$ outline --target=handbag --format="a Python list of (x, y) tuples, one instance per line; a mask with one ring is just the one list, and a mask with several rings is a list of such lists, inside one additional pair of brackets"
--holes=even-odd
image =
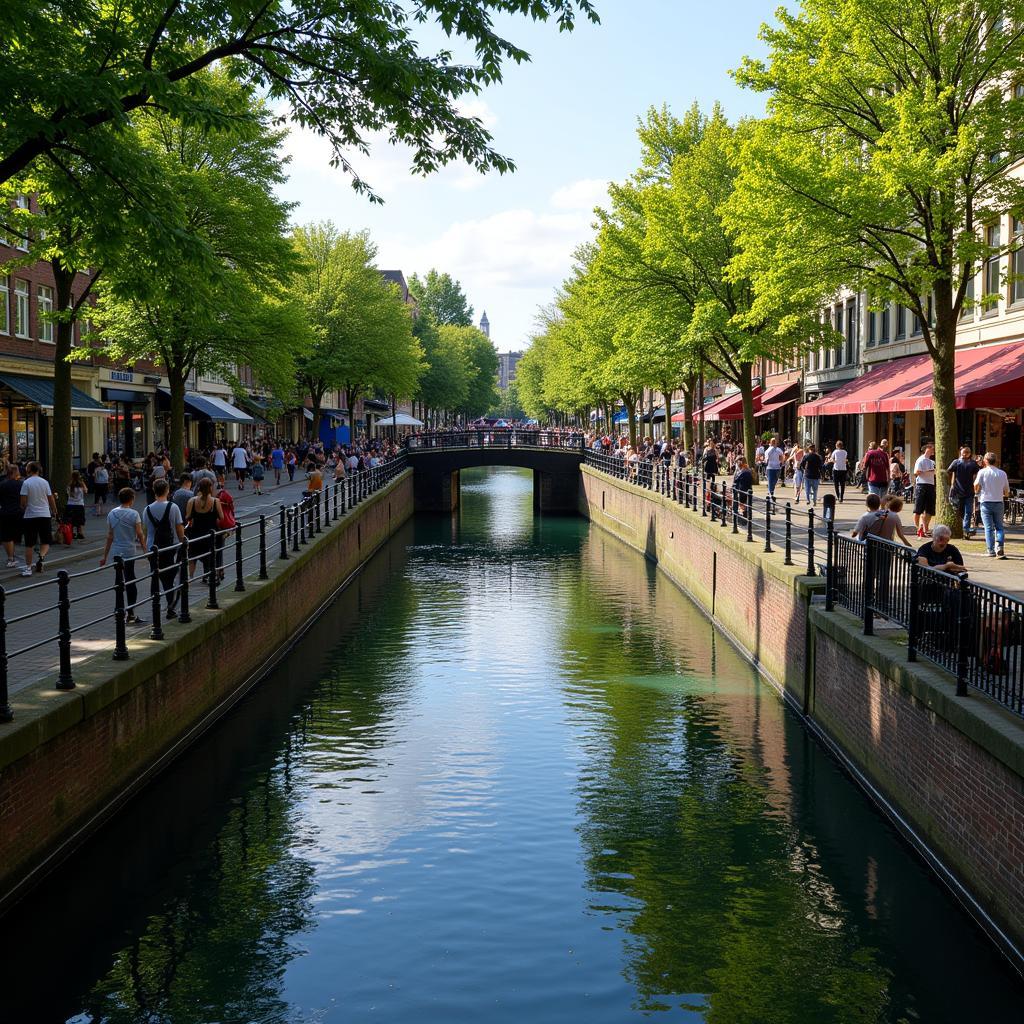
[(58, 536), (61, 543), (70, 546), (73, 544), (73, 533), (71, 524), (68, 522), (62, 522), (58, 528)]

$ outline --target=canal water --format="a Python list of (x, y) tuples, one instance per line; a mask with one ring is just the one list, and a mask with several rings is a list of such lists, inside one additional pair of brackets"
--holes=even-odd
[(763, 682), (686, 598), (636, 554), (581, 520), (533, 518), (530, 475), (514, 470), (465, 471), (457, 519), (420, 518), (387, 547), (261, 686), (3, 922), (1, 1021), (341, 1024), (347, 1022), (614, 1024), (647, 1018), (720, 1024), (1020, 1021), (1023, 990), (1017, 978)]

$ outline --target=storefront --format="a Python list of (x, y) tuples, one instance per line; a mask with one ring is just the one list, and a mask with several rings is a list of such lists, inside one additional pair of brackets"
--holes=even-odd
[[(836, 417), (859, 418), (863, 425), (862, 442), (888, 440), (891, 448), (902, 447), (908, 460), (916, 457), (926, 442), (934, 440), (934, 418), (932, 408), (933, 378), (931, 356), (917, 355), (887, 362), (830, 394), (800, 407), (799, 413), (818, 425), (819, 436), (826, 437), (823, 425)], [(958, 442), (969, 445), (977, 452), (994, 451), (1011, 478), (1021, 478), (1021, 409), (1024, 404), (1024, 346), (1019, 341), (957, 350), (955, 372)]]
[[(5, 373), (0, 375), (0, 455), (6, 460), (13, 458), (20, 462), (36, 459), (46, 465), (49, 460), (54, 383), (52, 379)], [(76, 387), (72, 386), (72, 464), (76, 469), (82, 467), (83, 441), (83, 419), (103, 416), (107, 414), (106, 407)]]
[(108, 409), (105, 428), (105, 450), (108, 455), (122, 454), (129, 459), (144, 457), (147, 453), (146, 415), (150, 408), (152, 395), (148, 393), (125, 389), (101, 388), (101, 396)]
[[(187, 391), (184, 396), (185, 439), (187, 448), (202, 451), (211, 449), (218, 443), (228, 444), (240, 437), (240, 428), (252, 426), (255, 422), (253, 417), (239, 408), (218, 397)], [(170, 444), (170, 391), (160, 387), (157, 393), (165, 446)]]

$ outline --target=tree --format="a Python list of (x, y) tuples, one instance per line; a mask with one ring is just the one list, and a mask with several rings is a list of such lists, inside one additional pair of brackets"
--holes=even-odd
[[(731, 222), (744, 240), (737, 270), (756, 279), (761, 303), (795, 295), (822, 303), (843, 286), (866, 290), (873, 307), (895, 300), (917, 315), (933, 367), (933, 405), (938, 464), (949, 464), (957, 450), (954, 361), (957, 324), (980, 260), (995, 258), (1020, 244), (1019, 238), (982, 238), (981, 229), (1005, 212), (1024, 207), (1024, 180), (1006, 173), (1024, 154), (1020, 130), (1024, 103), (1017, 85), (1024, 75), (1024, 3), (981, 0), (968, 4), (945, 0), (804, 0), (798, 17), (780, 9), (778, 26), (760, 32), (770, 51), (767, 60), (746, 60), (736, 76), (743, 85), (770, 93), (769, 117), (747, 141)], [(943, 488), (939, 488), (939, 517), (958, 529)]]
[(460, 354), (467, 372), (466, 383), (466, 395), (461, 408), (467, 418), (481, 416), (492, 406), (497, 396), (497, 383), (499, 364), (496, 350), (488, 338), (476, 327), (445, 324), (439, 328), (439, 335)]
[(203, 88), (221, 96), (221, 103), (248, 111), (232, 132), (208, 133), (182, 124), (164, 112), (147, 110), (137, 115), (135, 130), (143, 143), (161, 161), (165, 189), (175, 195), (183, 212), (181, 235), (186, 244), (173, 256), (151, 248), (148, 232), (135, 233), (124, 257), (104, 275), (97, 317), (105, 350), (120, 362), (152, 357), (166, 369), (171, 397), (171, 457), (176, 466), (184, 465), (184, 402), (187, 378), (194, 372), (216, 373), (237, 384), (238, 365), (247, 363), (260, 381), (277, 389), (279, 394), (294, 388), (294, 348), (309, 335), (301, 310), (282, 290), (297, 263), (286, 233), (289, 207), (274, 197), (273, 190), (284, 178), (278, 147), (282, 136), (265, 107), (253, 101), (245, 89), (218, 73)]
[(438, 412), (456, 410), (464, 406), (468, 393), (468, 383), (469, 369), (463, 354), (452, 339), (442, 337), (436, 325), (430, 317), (419, 314), (414, 324), (414, 331), (424, 351), (426, 367), (420, 379), (417, 392), (424, 421), (429, 423), (432, 410), (436, 420)]
[(423, 281), (414, 273), (409, 282), (410, 291), (417, 301), (419, 315), (428, 317), (438, 326), (445, 325), (472, 326), (473, 308), (468, 302), (460, 283), (452, 278), (448, 273), (441, 273), (432, 268)]
[[(491, 148), (491, 137), (478, 118), (459, 112), (458, 100), (502, 79), (504, 61), (523, 62), (529, 55), (495, 30), (493, 15), (511, 13), (542, 21), (554, 18), (561, 30), (572, 30), (577, 17), (598, 20), (589, 0), (425, 0), (410, 11), (397, 4), (361, 4), (346, 0), (295, 0), (289, 4), (256, 0), (165, 0), (159, 3), (83, 4), (67, 0), (52, 0), (47, 4), (17, 3), (3, 5), (0, 24), (0, 184), (27, 169), (39, 158), (81, 157), (98, 167), (108, 166), (101, 128), (129, 131), (133, 114), (148, 109), (163, 110), (187, 127), (211, 129), (235, 123), (236, 115), (202, 73), (218, 67), (273, 103), (287, 104), (292, 119), (330, 140), (336, 162), (353, 176), (355, 188), (369, 190), (348, 165), (346, 151), (365, 151), (364, 131), (385, 130), (391, 140), (411, 146), (413, 168), (425, 174), (459, 157), (480, 170), (512, 170), (514, 163)], [(415, 36), (420, 24), (429, 22), (465, 43), (477, 62), (457, 61), (449, 50), (423, 54)]]

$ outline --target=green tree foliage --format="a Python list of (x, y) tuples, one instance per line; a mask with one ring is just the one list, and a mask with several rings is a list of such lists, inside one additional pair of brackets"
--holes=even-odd
[[(411, 148), (414, 169), (425, 174), (459, 157), (480, 170), (512, 170), (512, 162), (491, 148), (491, 137), (478, 118), (458, 112), (459, 99), (501, 80), (504, 62), (528, 60), (528, 54), (500, 33), (492, 21), (495, 14), (518, 14), (537, 20), (554, 19), (561, 30), (571, 30), (577, 17), (598, 20), (589, 0), (426, 0), (408, 9), (398, 4), (368, 4), (342, 0), (294, 0), (284, 3), (255, 0), (173, 0), (111, 4), (50, 0), (45, 3), (13, 2), (0, 7), (0, 183), (8, 180), (42, 158), (64, 163), (74, 155), (105, 168), (110, 155), (99, 128), (129, 131), (133, 113), (155, 108), (188, 126), (223, 129), (237, 120), (202, 73), (218, 66), (274, 103), (287, 105), (292, 119), (329, 139), (337, 162), (352, 174), (356, 188), (367, 188), (352, 171), (345, 153), (365, 150), (364, 132), (381, 130)], [(415, 33), (423, 23), (432, 23), (475, 53), (475, 62), (456, 59), (450, 51), (423, 53)]]
[(259, 380), (280, 394), (290, 392), (294, 379), (293, 351), (309, 332), (301, 312), (281, 289), (297, 262), (286, 234), (289, 207), (272, 196), (284, 176), (277, 148), (282, 136), (266, 109), (249, 98), (244, 89), (219, 75), (216, 82), (203, 82), (206, 90), (221, 96), (223, 105), (245, 106), (247, 114), (232, 130), (209, 133), (184, 125), (163, 111), (147, 110), (137, 113), (135, 130), (142, 143), (160, 161), (165, 189), (175, 195), (183, 214), (181, 233), (185, 243), (174, 255), (151, 246), (148, 231), (138, 231), (128, 241), (120, 259), (104, 274), (97, 316), (106, 353), (123, 363), (151, 357), (165, 368), (171, 394), (171, 457), (177, 466), (183, 465), (184, 399), (187, 378), (194, 372), (218, 374), (236, 383), (239, 364), (250, 365)]
[[(957, 323), (981, 259), (1004, 253), (1020, 240), (1005, 238), (989, 247), (983, 228), (1003, 213), (1024, 207), (1024, 179), (1005, 173), (1023, 155), (1020, 128), (1024, 105), (1014, 86), (1024, 77), (1024, 3), (980, 0), (968, 4), (942, 0), (803, 0), (797, 15), (780, 8), (778, 26), (761, 29), (769, 53), (766, 60), (746, 60), (736, 77), (746, 86), (769, 93), (769, 117), (745, 143), (742, 175), (730, 221), (744, 240), (736, 271), (756, 280), (760, 304), (769, 305), (788, 295), (823, 302), (842, 286), (866, 289), (875, 307), (892, 300), (917, 314), (933, 365), (933, 404), (939, 464), (956, 457), (954, 354)], [(940, 487), (940, 517), (956, 526)]]
[(314, 415), (313, 434), (318, 435), (323, 398), (329, 390), (344, 390), (350, 415), (358, 398), (372, 390), (403, 398), (413, 395), (422, 369), (422, 350), (413, 335), (410, 313), (394, 286), (385, 282), (375, 264), (376, 250), (367, 233), (342, 232), (328, 222), (297, 227), (291, 237), (304, 269), (292, 281), (293, 302), (304, 305), (312, 333), (310, 343), (297, 358), (299, 386), (312, 399)]
[(517, 381), (511, 380), (506, 388), (499, 390), (498, 399), (488, 412), (488, 416), (514, 420), (520, 420), (524, 418), (524, 411), (519, 396)]
[(429, 421), (433, 412), (433, 421), (437, 423), (449, 413), (464, 407), (468, 396), (469, 368), (462, 351), (453, 338), (442, 333), (431, 318), (421, 314), (415, 321), (414, 330), (423, 348), (425, 355), (426, 368), (420, 379), (418, 393), (425, 421)]
[(417, 301), (419, 315), (429, 317), (437, 326), (444, 325), (472, 326), (473, 308), (469, 303), (460, 283), (448, 274), (431, 269), (423, 280), (414, 273), (409, 282), (410, 291)]
[(476, 327), (445, 324), (438, 328), (439, 337), (460, 356), (466, 375), (466, 396), (460, 407), (468, 419), (482, 415), (493, 405), (497, 397), (497, 381), (499, 365), (497, 353), (489, 339)]

